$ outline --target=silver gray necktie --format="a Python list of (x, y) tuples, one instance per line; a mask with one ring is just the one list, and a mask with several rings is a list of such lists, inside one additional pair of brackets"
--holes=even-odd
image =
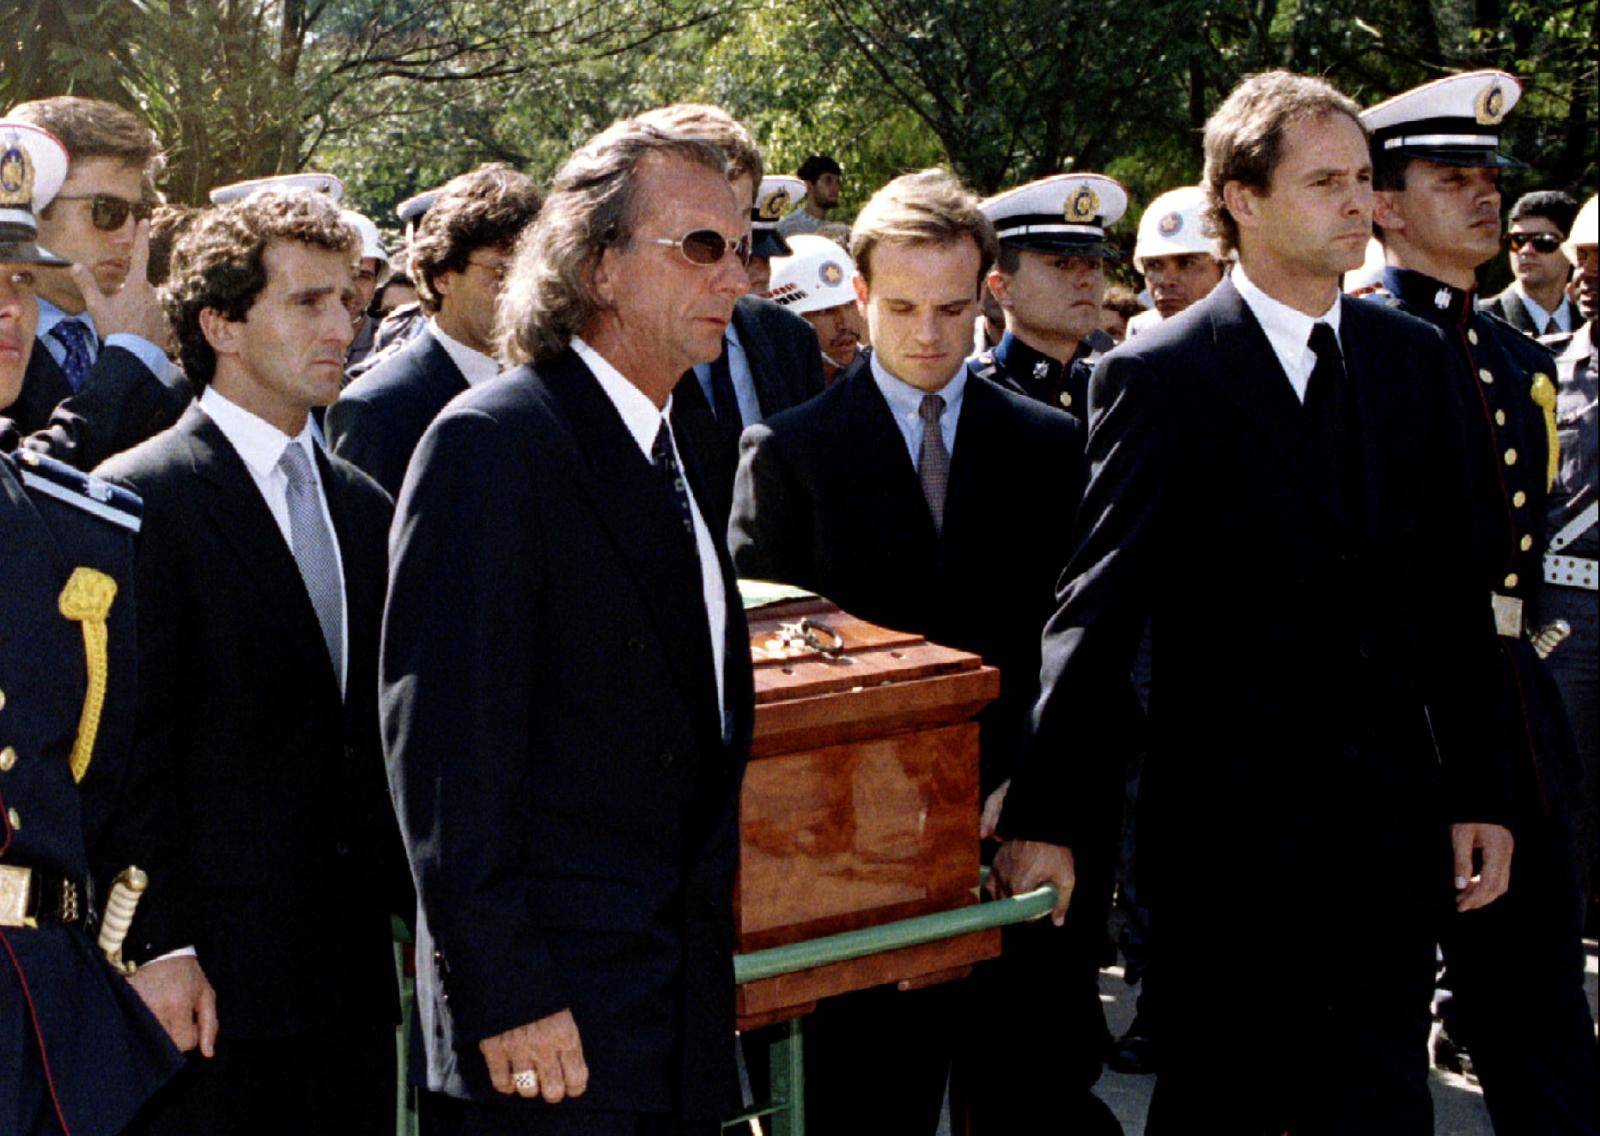
[(336, 676), (341, 675), (342, 641), (342, 591), (333, 537), (324, 516), (318, 490), (304, 447), (293, 441), (285, 450), (278, 464), (287, 478), (287, 499), (293, 555), (319, 622)]
[(925, 394), (919, 407), (919, 416), (923, 424), (923, 430), (918, 467), (919, 478), (937, 532), (942, 532), (945, 498), (949, 479), (950, 457), (943, 441), (941, 420), (946, 404), (941, 395)]

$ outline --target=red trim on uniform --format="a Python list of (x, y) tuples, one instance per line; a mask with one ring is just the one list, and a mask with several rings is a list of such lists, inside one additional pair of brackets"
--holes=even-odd
[(25, 975), (10, 943), (4, 932), (0, 930), (0, 941), (11, 960), (19, 982), (38, 1046), (46, 1083), (57, 1120), (64, 1135), (71, 1136), (71, 1130), (66, 1121), (57, 1090), (50, 1069), (49, 1060), (37, 1013)]

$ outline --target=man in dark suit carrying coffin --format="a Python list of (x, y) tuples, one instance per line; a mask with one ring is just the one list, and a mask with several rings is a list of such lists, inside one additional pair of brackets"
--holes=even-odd
[(135, 767), (166, 806), (149, 895), (132, 930), (130, 951), (143, 965), (134, 980), (165, 1023), (201, 1022), (204, 1051), (153, 1103), (134, 1130), (140, 1134), (379, 1133), (393, 1131), (396, 996), (390, 914), (410, 913), (410, 894), (383, 771), (377, 716), (377, 655), (390, 501), (372, 480), (314, 443), (308, 413), (336, 397), (352, 328), (349, 317), (358, 240), (327, 195), (275, 190), (209, 211), (179, 243), (166, 295), (188, 373), (204, 390), (179, 423), (100, 468), (104, 476), (138, 491), (146, 504), (137, 586), (140, 645)]
[(392, 785), (418, 891), (418, 1009), (426, 1055), (425, 1123), (432, 1134), (712, 1134), (735, 1108), (732, 886), (738, 857), (738, 800), (754, 715), (748, 636), (731, 563), (704, 506), (704, 477), (670, 427), (674, 389), (694, 365), (717, 357), (737, 298), (746, 290), (747, 220), (728, 181), (726, 155), (699, 137), (628, 119), (591, 138), (563, 167), (511, 270), (501, 311), (504, 355), (521, 366), (457, 399), (429, 428), (411, 464), (398, 504), (382, 666), (384, 732)]
[[(1205, 138), (1208, 220), (1240, 263), (1208, 297), (1101, 359), (1090, 386), (1089, 480), (1070, 566), (1043, 647), (1042, 689), (1029, 740), (1034, 762), (1056, 761), (1061, 793), (1008, 796), (999, 824), (1049, 828), (1063, 849), (1077, 845), (1111, 803), (1081, 789), (1126, 743), (1101, 707), (1122, 691), (1147, 617), (1154, 646), (1143, 788), (1153, 932), (1163, 947), (1166, 1049), (1147, 1131), (1431, 1133), (1426, 1053), (1435, 941), (1446, 911), (1481, 908), (1505, 892), (1510, 864), (1507, 698), (1494, 667), (1494, 622), (1470, 560), (1465, 461), (1445, 344), (1435, 329), (1400, 313), (1340, 297), (1340, 274), (1359, 265), (1370, 234), (1372, 165), (1356, 105), (1322, 81), (1275, 71), (1242, 82), (1208, 121)], [(1285, 996), (1245, 1008), (1234, 985), (1241, 944), (1248, 944), (1252, 980)]]
[[(853, 230), (854, 285), (875, 346), (821, 396), (746, 431), (728, 541), (742, 575), (786, 581), (823, 594), (854, 615), (976, 653), (1001, 669), (1001, 697), (981, 718), (981, 783), (993, 814), (1007, 793), (1035, 794), (1035, 771), (1016, 764), (1016, 747), (1037, 690), (1040, 634), (1052, 608), (1054, 586), (1068, 559), (1074, 510), (1086, 479), (1080, 425), (1067, 414), (970, 374), (965, 362), (982, 281), (998, 250), (994, 227), (975, 196), (944, 170), (928, 170), (891, 181), (866, 204)], [(1120, 1131), (1109, 1111), (1088, 1090), (1099, 1076), (1106, 1037), (1096, 986), (1096, 953), (1102, 939), (1114, 813), (1096, 852), (1085, 854), (1087, 884), (1070, 928), (1044, 923), (1008, 930), (1004, 958), (982, 970), (969, 988), (902, 992), (883, 988), (825, 1002), (808, 1021), (808, 1111), (820, 1131), (934, 1132), (953, 1052), (963, 1050), (956, 1100), (970, 1099), (976, 1132), (1008, 1132), (1058, 1124), (1077, 1133)], [(1007, 832), (1002, 858), (1032, 861), (1034, 832), (1020, 825)], [(1020, 1053), (994, 1039), (1042, 1021), (1052, 1041), (1032, 1041)], [(1047, 1110), (1011, 1088), (1019, 1083), (1055, 1082)], [(1059, 213), (1072, 185), (1039, 186)], [(1068, 882), (1040, 864), (1026, 870), (1062, 883), (1064, 908)], [(966, 1020), (966, 1002), (984, 1007)], [(1039, 508), (1041, 491), (1056, 508)]]

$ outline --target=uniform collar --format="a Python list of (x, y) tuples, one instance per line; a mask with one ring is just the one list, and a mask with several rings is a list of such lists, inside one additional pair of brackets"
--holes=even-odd
[(1384, 270), (1383, 283), (1386, 290), (1404, 303), (1416, 314), (1421, 314), (1439, 323), (1464, 323), (1475, 310), (1475, 289), (1464, 290), (1456, 288), (1420, 272), (1388, 265)]
[[(1065, 368), (1061, 362), (1037, 350), (1017, 337), (1008, 330), (993, 351), (994, 358), (1001, 369), (1030, 383), (1047, 386), (1053, 384)], [(1087, 353), (1087, 340), (1079, 343), (1075, 358)]]

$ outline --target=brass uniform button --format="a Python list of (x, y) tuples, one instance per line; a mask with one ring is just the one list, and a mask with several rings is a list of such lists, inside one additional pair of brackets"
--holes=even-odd
[(1506, 589), (1514, 589), (1518, 586), (1520, 579), (1516, 573), (1510, 573), (1504, 579), (1503, 584)]
[(1467, 336), (1469, 343), (1475, 346), (1479, 343), (1479, 337), (1474, 329), (1468, 329)]
[(1504, 461), (1507, 466), (1515, 466), (1517, 459), (1517, 451), (1513, 448), (1508, 448), (1505, 452), (1504, 457)]
[(1502, 426), (1506, 425), (1507, 418), (1504, 410), (1496, 410), (1494, 415), (1495, 421), (1498, 426)]
[(0, 750), (0, 773), (8, 772), (16, 766), (17, 758), (17, 754), (14, 747), (8, 745)]
[(6, 696), (4, 691), (0, 689), (0, 711), (4, 710), (6, 703)]
[(14, 807), (7, 810), (7, 817), (10, 827), (13, 831), (21, 829), (21, 820), (20, 815)]
[(1072, 397), (1070, 393), (1063, 391), (1059, 397), (1060, 405), (1064, 408), (1070, 408), (1072, 404)]
[(1524, 535), (1519, 542), (1520, 549), (1525, 552), (1531, 550), (1533, 539), (1530, 535)]
[(1526, 506), (1527, 497), (1524, 491), (1518, 490), (1513, 495), (1512, 500), (1515, 507), (1520, 508)]
[(1479, 373), (1479, 377), (1484, 384), (1492, 384), (1494, 380), (1493, 374), (1487, 369), (1480, 369)]

